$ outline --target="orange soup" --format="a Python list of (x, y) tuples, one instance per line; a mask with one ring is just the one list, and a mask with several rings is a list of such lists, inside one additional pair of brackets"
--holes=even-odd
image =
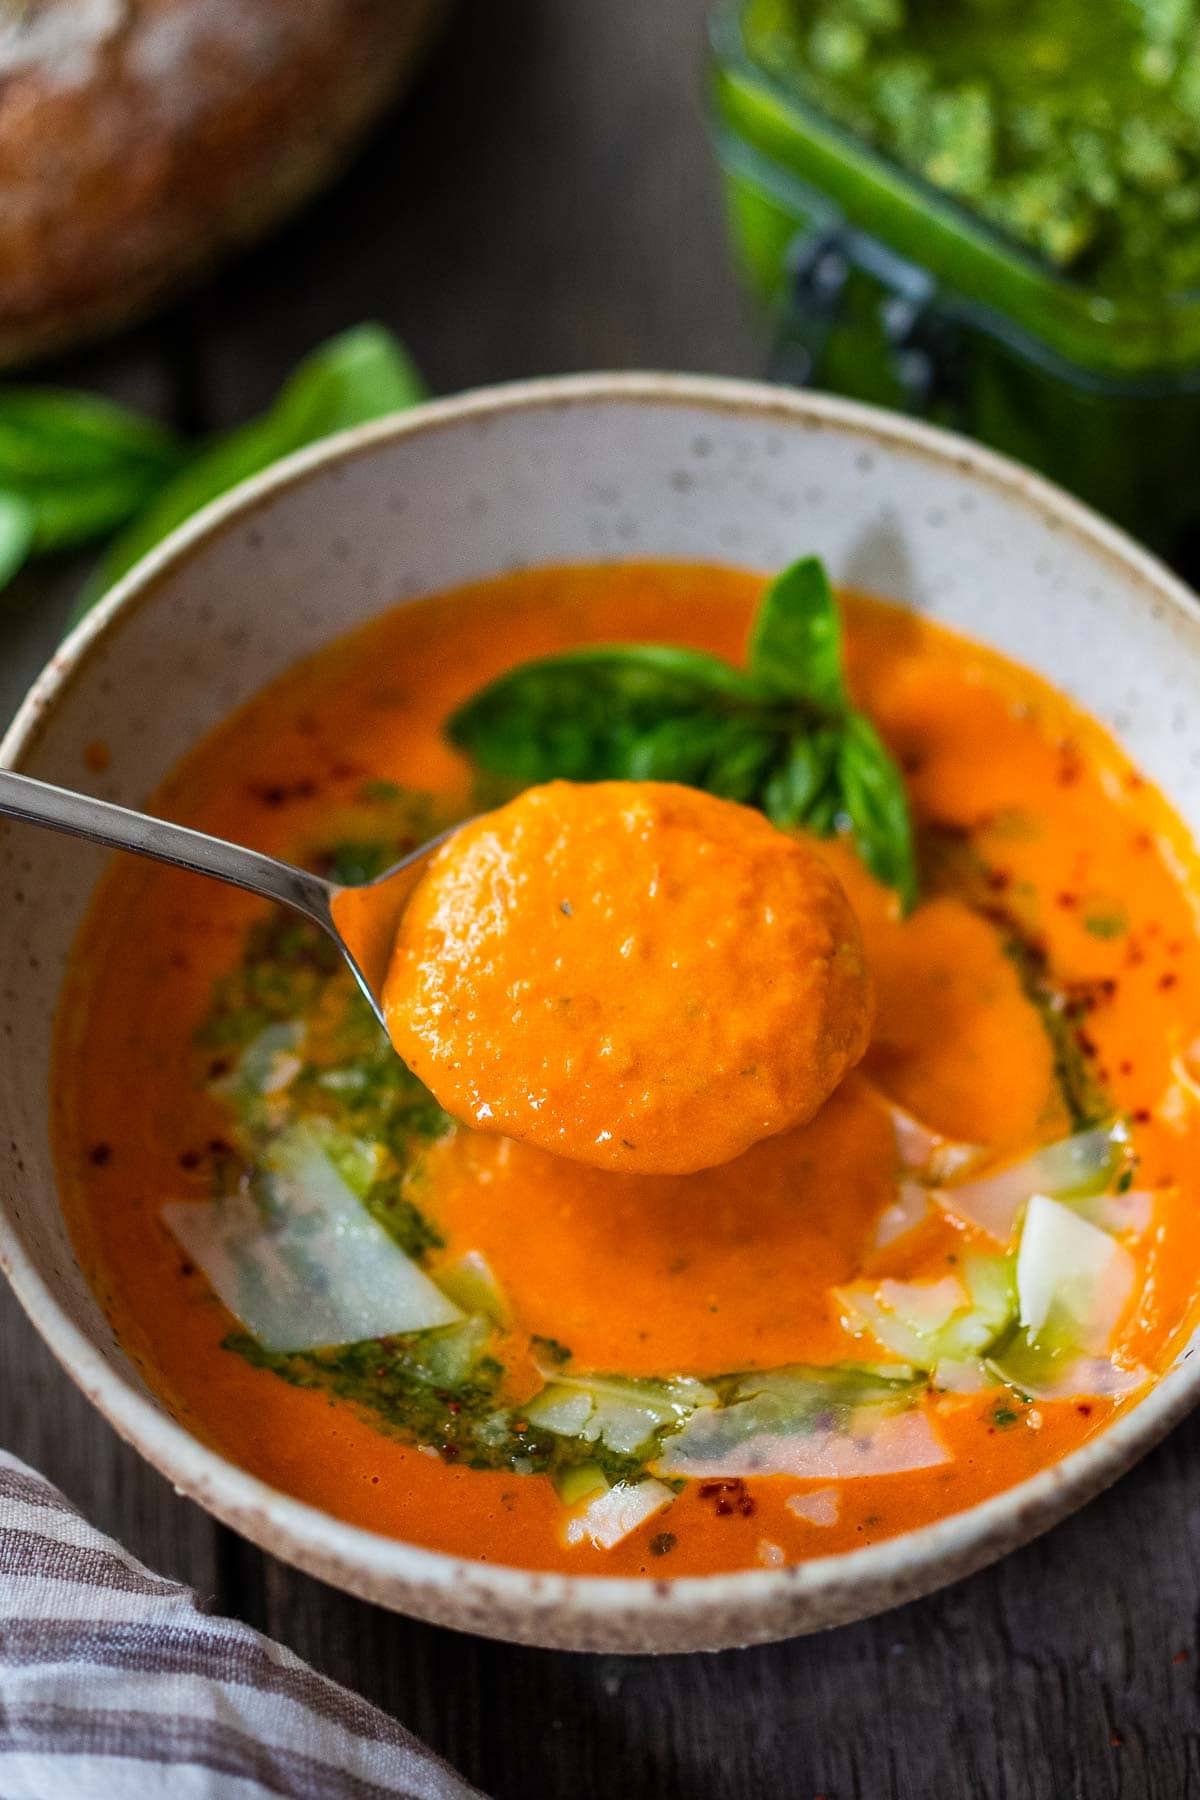
[[(1192, 1055), (1200, 1007), (1194, 852), (1178, 820), (1101, 730), (1029, 672), (894, 606), (847, 593), (835, 605), (808, 564), (777, 582), (714, 567), (621, 565), (529, 571), (400, 608), (288, 673), (201, 744), (155, 797), (151, 809), (351, 882), (367, 881), (423, 840), (542, 781), (663, 780), (753, 807), (823, 860), (855, 911), (876, 1008), (868, 1049), (813, 1116), (691, 1174), (600, 1166), (452, 1118), (395, 1053), (329, 941), (300, 921), (183, 872), (121, 861), (106, 874), (79, 940), (60, 1017), (55, 1088), (58, 1166), (76, 1246), (124, 1347), (177, 1419), (265, 1481), (353, 1523), (473, 1559), (587, 1574), (668, 1575), (786, 1564), (871, 1543), (966, 1507), (1035, 1473), (1101, 1430), (1163, 1370), (1193, 1324), (1200, 1284), (1200, 1095)], [(714, 1022), (695, 999), (696, 1033), (668, 1020), (696, 1093), (696, 1138), (711, 1128), (696, 1056)], [(586, 1029), (560, 1021), (544, 1041), (587, 1081)], [(756, 976), (712, 985), (710, 999), (754, 1024)], [(589, 892), (533, 887), (586, 930)], [(511, 1073), (524, 1046), (514, 1001), (511, 1046), (492, 1032), (487, 1053)], [(680, 931), (704, 928), (703, 857)], [(562, 936), (548, 926), (521, 938), (534, 967)], [(736, 1066), (712, 1089), (728, 1111)]]

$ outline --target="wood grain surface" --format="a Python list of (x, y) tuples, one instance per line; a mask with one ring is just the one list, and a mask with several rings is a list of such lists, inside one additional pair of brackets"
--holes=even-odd
[[(125, 1449), (62, 1374), (4, 1289), (0, 1294), (0, 1442), (41, 1467), (98, 1522), (143, 1557), (386, 1707), (499, 1800), (758, 1800), (769, 1795), (832, 1800), (1176, 1800), (1200, 1793), (1200, 1418), (1186, 1425), (1112, 1492), (1024, 1552), (945, 1593), (868, 1623), (770, 1649), (654, 1661), (572, 1656), (493, 1645), (392, 1617), (303, 1578), (219, 1528)], [(46, 371), (51, 379), (94, 386), (197, 430), (234, 422), (264, 403), (299, 356), (317, 340), (358, 319), (378, 316), (405, 336), (436, 392), (539, 372), (634, 365), (756, 373), (762, 354), (729, 278), (699, 99), (704, 10), (701, 0), (479, 0), (464, 7), (408, 109), (385, 127), (343, 185), (270, 244), (158, 325)], [(0, 606), (0, 716), (6, 716), (54, 642), (79, 580), (76, 564), (29, 572)]]

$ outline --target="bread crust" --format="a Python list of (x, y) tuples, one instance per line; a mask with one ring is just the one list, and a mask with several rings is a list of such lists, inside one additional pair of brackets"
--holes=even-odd
[(447, 0), (15, 0), (10, 12), (0, 14), (0, 365), (8, 365), (123, 324), (147, 311), (179, 285), (270, 226), (338, 171), (362, 131), (401, 88)]

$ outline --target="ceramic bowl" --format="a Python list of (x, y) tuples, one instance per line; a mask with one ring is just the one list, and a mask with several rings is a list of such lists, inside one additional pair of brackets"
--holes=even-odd
[[(0, 749), (0, 758), (35, 774), (136, 805), (224, 715), (295, 660), (396, 603), (522, 565), (636, 557), (698, 559), (769, 570), (806, 551), (820, 553), (837, 579), (893, 597), (1014, 657), (1053, 681), (1113, 731), (1191, 827), (1200, 824), (1200, 614), (1191, 595), (1149, 556), (1063, 494), (1005, 460), (917, 423), (836, 400), (717, 380), (603, 375), (503, 388), (437, 404), (345, 435), (289, 461), (210, 508), (139, 566), (71, 638), (37, 684)], [(197, 1440), (151, 1393), (123, 1353), (79, 1269), (56, 1196), (47, 1118), (51, 1031), (66, 955), (102, 864), (92, 849), (22, 826), (0, 837), (0, 1261), (35, 1325), (99, 1410), (178, 1488), (259, 1545), (342, 1588), (407, 1613), (480, 1633), (543, 1645), (630, 1652), (715, 1648), (774, 1639), (860, 1618), (967, 1574), (1053, 1524), (1117, 1477), (1187, 1411), (1200, 1393), (1200, 1360), (1187, 1353), (1132, 1411), (1062, 1462), (975, 1508), (883, 1543), (790, 1568), (661, 1581), (543, 1575), (467, 1562), (351, 1527), (267, 1487)], [(90, 768), (86, 746), (101, 738), (111, 749), (102, 775)]]

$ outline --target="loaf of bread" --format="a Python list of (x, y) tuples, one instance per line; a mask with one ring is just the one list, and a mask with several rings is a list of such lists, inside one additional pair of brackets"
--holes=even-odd
[(358, 135), (395, 93), (411, 68), (445, 0), (0, 0), (0, 364), (10, 364), (122, 323), (145, 311), (183, 281), (274, 222), (340, 167)]

